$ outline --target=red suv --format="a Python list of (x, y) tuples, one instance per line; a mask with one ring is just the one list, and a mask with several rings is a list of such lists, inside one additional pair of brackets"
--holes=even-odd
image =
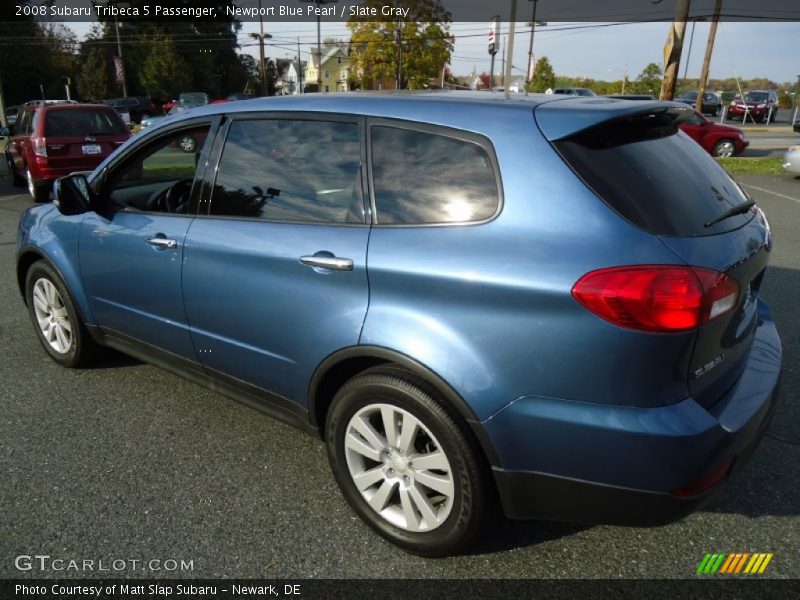
[(732, 103), (729, 109), (728, 116), (732, 119), (740, 119), (744, 122), (748, 119), (754, 121), (767, 122), (776, 120), (779, 108), (779, 103), (777, 95), (774, 91), (766, 90), (751, 90), (745, 95), (744, 99), (737, 97)]
[(49, 200), (52, 183), (57, 178), (76, 171), (90, 171), (130, 137), (130, 133), (122, 119), (113, 108), (103, 105), (77, 104), (46, 104), (42, 102), (32, 102), (20, 107), (14, 131), (6, 147), (6, 160), (14, 184), (21, 186), (27, 182), (28, 189), (35, 202), (43, 202)]

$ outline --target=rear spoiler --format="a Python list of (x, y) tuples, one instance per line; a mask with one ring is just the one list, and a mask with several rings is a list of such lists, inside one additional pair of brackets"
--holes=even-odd
[(591, 97), (593, 98), (572, 98), (541, 104), (534, 109), (534, 116), (538, 126), (549, 142), (563, 139), (599, 125), (611, 125), (616, 122), (625, 127), (625, 122), (652, 120), (653, 124), (662, 126), (671, 124), (676, 127), (681, 122), (691, 117), (694, 112), (690, 105), (674, 102), (650, 101), (639, 101)]

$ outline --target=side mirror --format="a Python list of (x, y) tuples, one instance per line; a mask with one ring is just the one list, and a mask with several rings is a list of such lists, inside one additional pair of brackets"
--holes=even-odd
[(88, 182), (85, 175), (81, 173), (75, 173), (60, 178), (55, 181), (53, 189), (53, 203), (61, 213), (68, 216), (82, 214), (92, 210), (92, 196)]
[(0, 137), (9, 137), (11, 136), (11, 132), (9, 128), (3, 127), (4, 128), (0, 128)]

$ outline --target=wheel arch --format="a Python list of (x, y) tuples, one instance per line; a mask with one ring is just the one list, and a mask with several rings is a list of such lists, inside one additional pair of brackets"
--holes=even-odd
[(27, 302), (25, 286), (28, 271), (38, 260), (43, 260), (54, 270), (64, 283), (83, 322), (89, 324), (93, 322), (89, 318), (91, 314), (88, 309), (86, 298), (81, 292), (80, 288), (76, 289), (75, 280), (79, 281), (78, 274), (69, 266), (65, 269), (40, 249), (29, 247), (21, 251), (17, 260), (17, 281), (20, 293), (27, 307)]
[(328, 410), (336, 393), (348, 380), (369, 368), (385, 364), (397, 365), (426, 380), (461, 417), (475, 437), (487, 460), (493, 466), (500, 466), (498, 454), (478, 418), (463, 398), (444, 380), (428, 367), (406, 355), (385, 347), (364, 345), (345, 348), (330, 355), (318, 366), (313, 375), (309, 386), (308, 407), (309, 418), (313, 427), (322, 433)]

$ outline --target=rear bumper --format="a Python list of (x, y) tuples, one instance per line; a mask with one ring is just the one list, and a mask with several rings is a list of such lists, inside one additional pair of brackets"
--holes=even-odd
[[(766, 432), (776, 404), (781, 364), (781, 345), (767, 307), (759, 303), (760, 324), (742, 376), (724, 396), (706, 411), (691, 398), (667, 407), (641, 409), (532, 397), (519, 399), (483, 423), (496, 448), (501, 465), (492, 468), (505, 513), (511, 518), (533, 518), (580, 522), (644, 526), (664, 524), (684, 517), (709, 501), (734, 471), (740, 470)], [(679, 497), (672, 492), (732, 462), (733, 466), (715, 485), (691, 497)]]

